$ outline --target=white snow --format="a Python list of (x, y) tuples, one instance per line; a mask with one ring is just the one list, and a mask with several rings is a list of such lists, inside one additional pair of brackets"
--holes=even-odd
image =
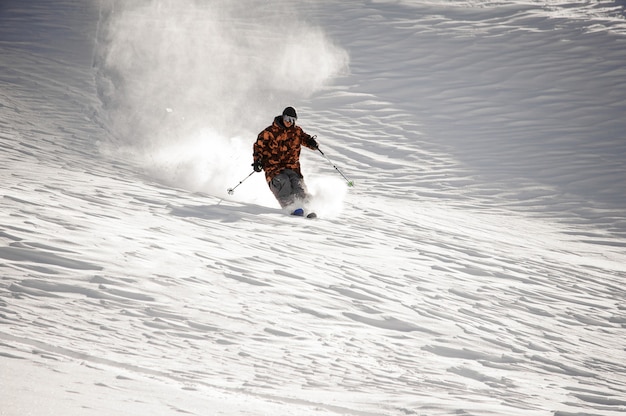
[[(106, 0), (78, 1), (6, 0), (0, 6), (0, 169), (3, 184), (0, 202), (0, 415), (478, 415), (611, 416), (626, 413), (626, 21), (623, 1), (441, 0), (276, 1)], [(230, 196), (227, 192), (250, 173), (255, 136), (288, 104), (297, 108), (302, 129), (317, 136), (324, 153), (357, 186), (351, 187), (321, 154), (303, 149), (303, 168), (319, 219), (292, 218), (280, 210), (259, 173), (249, 177)]]

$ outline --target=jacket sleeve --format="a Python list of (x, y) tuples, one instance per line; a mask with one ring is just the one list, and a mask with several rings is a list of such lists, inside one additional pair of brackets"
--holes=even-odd
[(311, 140), (312, 136), (306, 133), (301, 129), (300, 128), (299, 133), (301, 139), (301, 143), (306, 147), (313, 150), (316, 150), (315, 146), (312, 145)]
[(256, 141), (253, 146), (253, 161), (261, 160), (262, 162), (265, 146), (265, 130), (260, 133), (259, 134)]

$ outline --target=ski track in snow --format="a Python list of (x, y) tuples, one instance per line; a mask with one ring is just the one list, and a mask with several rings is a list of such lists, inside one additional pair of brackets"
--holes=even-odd
[[(333, 42), (350, 52), (350, 71), (297, 105), (304, 130), (317, 134), (326, 154), (358, 185), (346, 191), (325, 159), (303, 153), (307, 181), (321, 192), (346, 192), (342, 210), (331, 209), (316, 220), (288, 217), (260, 194), (258, 176), (237, 188), (236, 198), (166, 184), (124, 158), (97, 151), (111, 139), (97, 96), (92, 63), (99, 9), (61, 1), (59, 16), (42, 3), (26, 11), (15, 1), (0, 9), (0, 169), (4, 182), (0, 214), (0, 414), (99, 414), (446, 415), (617, 415), (626, 411), (626, 289), (626, 137), (625, 23), (619, 7), (590, 1), (579, 6), (555, 1), (550, 7), (533, 2), (303, 2), (293, 8), (307, 22), (321, 26)], [(244, 165), (218, 189), (235, 185), (248, 168), (248, 147), (228, 162)], [(26, 35), (20, 25), (31, 20), (37, 29)]]

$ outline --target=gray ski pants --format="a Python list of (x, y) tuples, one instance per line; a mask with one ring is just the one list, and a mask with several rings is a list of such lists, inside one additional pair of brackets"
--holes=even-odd
[(286, 169), (274, 177), (269, 183), (270, 189), (278, 201), (282, 208), (288, 207), (296, 202), (304, 203), (306, 201), (307, 197), (306, 187), (304, 183), (303, 178), (294, 171), (290, 169)]

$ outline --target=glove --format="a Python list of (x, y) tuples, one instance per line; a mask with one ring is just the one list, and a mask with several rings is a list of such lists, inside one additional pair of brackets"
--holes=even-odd
[(251, 167), (252, 166), (255, 172), (261, 172), (263, 168), (262, 161), (260, 160), (256, 160), (252, 163)]
[(313, 136), (309, 138), (308, 141), (309, 146), (316, 150), (318, 149), (318, 144), (315, 138), (317, 136)]

